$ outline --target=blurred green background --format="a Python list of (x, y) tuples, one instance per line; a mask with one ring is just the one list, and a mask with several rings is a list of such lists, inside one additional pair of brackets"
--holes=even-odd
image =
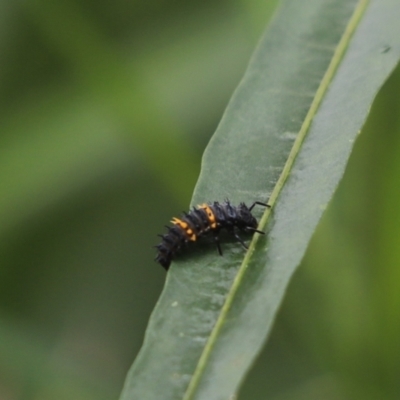
[[(91, 400), (118, 398), (126, 373), (140, 347), (149, 315), (162, 289), (166, 273), (153, 261), (156, 236), (171, 216), (187, 208), (199, 172), (202, 151), (211, 136), (259, 38), (276, 5), (276, 1), (243, 0), (193, 1), (58, 1), (0, 2), (0, 279), (0, 400), (60, 399)], [(399, 110), (400, 72), (398, 68), (380, 93), (350, 161), (349, 168), (312, 241), (303, 263), (292, 282), (268, 343), (245, 382), (239, 397), (255, 399), (398, 399), (400, 395), (400, 244), (400, 127)]]

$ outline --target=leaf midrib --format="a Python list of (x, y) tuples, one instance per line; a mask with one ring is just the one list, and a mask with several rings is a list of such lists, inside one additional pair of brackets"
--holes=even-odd
[[(290, 152), (281, 174), (270, 196), (268, 203), (273, 207), (287, 179), (314, 117), (331, 83), (339, 65), (343, 58), (351, 38), (354, 33), (370, 0), (359, 0), (332, 57), (332, 59), (316, 92), (313, 100)], [(253, 237), (242, 263), (228, 293), (221, 311), (197, 364), (185, 394), (182, 400), (189, 400), (193, 399), (197, 388), (222, 327), (240, 286), (252, 255), (260, 235), (256, 233)], [(267, 207), (260, 221), (259, 226), (262, 231), (266, 226), (271, 211)]]

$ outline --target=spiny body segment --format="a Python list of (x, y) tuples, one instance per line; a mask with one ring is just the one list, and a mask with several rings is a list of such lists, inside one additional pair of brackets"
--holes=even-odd
[(172, 226), (167, 226), (168, 232), (163, 235), (159, 235), (162, 239), (161, 243), (156, 246), (157, 250), (156, 260), (168, 271), (171, 262), (177, 253), (189, 243), (197, 241), (200, 237), (208, 234), (212, 235), (220, 255), (222, 254), (219, 238), (220, 229), (224, 229), (233, 234), (246, 250), (247, 246), (239, 236), (238, 231), (264, 234), (264, 232), (257, 230), (258, 223), (251, 212), (254, 206), (258, 205), (266, 207), (271, 207), (267, 204), (255, 201), (249, 208), (245, 203), (240, 203), (239, 206), (234, 206), (227, 200), (222, 203), (216, 202), (202, 204), (183, 214), (181, 218), (174, 217), (171, 221)]

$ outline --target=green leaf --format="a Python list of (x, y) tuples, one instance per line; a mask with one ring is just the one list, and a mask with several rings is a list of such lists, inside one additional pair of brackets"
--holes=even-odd
[(167, 276), (166, 286), (150, 320), (143, 346), (127, 378), (121, 399), (229, 399), (236, 393), (241, 381), (265, 341), (291, 276), (300, 262), (315, 228), (343, 173), (355, 139), (361, 129), (376, 94), (397, 63), (400, 55), (400, 32), (397, 17), (400, 13), (400, 3), (396, 0), (351, 1), (347, 0), (289, 0), (283, 2), (269, 29), (257, 48), (249, 67), (204, 155), (201, 173), (191, 204), (228, 198), (234, 203), (269, 200), (273, 211), (256, 209), (255, 215), (260, 218), (260, 227), (268, 233), (264, 236), (255, 235), (246, 253), (234, 241), (223, 242), (224, 257), (219, 257), (213, 245), (199, 243), (176, 260)]

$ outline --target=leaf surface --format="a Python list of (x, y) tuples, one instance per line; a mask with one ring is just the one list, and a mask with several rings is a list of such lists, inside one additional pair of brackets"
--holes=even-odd
[(167, 276), (166, 286), (150, 320), (143, 346), (127, 378), (121, 399), (228, 399), (236, 393), (243, 378), (265, 341), (291, 276), (301, 260), (316, 226), (342, 176), (355, 139), (360, 131), (376, 94), (397, 63), (400, 55), (400, 33), (397, 18), (400, 13), (400, 3), (396, 0), (351, 1), (347, 0), (288, 0), (283, 2), (254, 55), (243, 79), (235, 93), (204, 155), (200, 177), (193, 196), (192, 205), (207, 201), (223, 201), (227, 196), (233, 203), (269, 200), (273, 211), (258, 209), (254, 213), (260, 220), (260, 227), (268, 233), (264, 236), (254, 235), (247, 252), (229, 238), (223, 242), (224, 257), (219, 257), (212, 243), (199, 243), (176, 260)]

